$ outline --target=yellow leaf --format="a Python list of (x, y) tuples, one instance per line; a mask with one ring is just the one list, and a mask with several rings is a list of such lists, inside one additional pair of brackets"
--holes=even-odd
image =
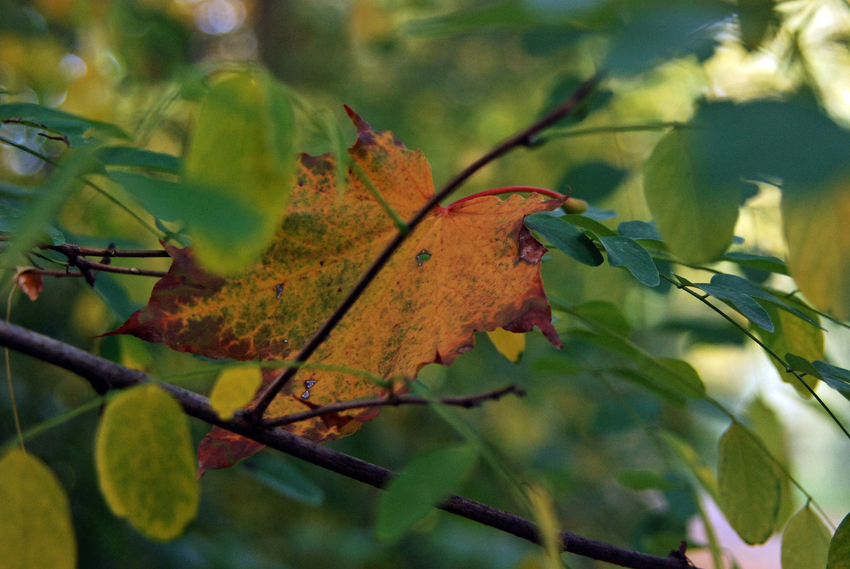
[(228, 420), (232, 418), (235, 410), (240, 409), (248, 405), (259, 388), (262, 381), (262, 375), (259, 367), (236, 367), (225, 369), (219, 376), (210, 395), (210, 404), (222, 419)]
[(77, 550), (68, 498), (52, 471), (37, 458), (20, 450), (13, 450), (0, 459), (0, 566), (10, 569), (70, 569), (76, 567)]
[(539, 486), (533, 485), (526, 489), (526, 494), (531, 503), (533, 514), (541, 535), (542, 544), (546, 552), (542, 567), (546, 569), (564, 569), (561, 559), (562, 543), (557, 515), (550, 494)]
[(500, 327), (495, 330), (487, 332), (489, 338), (497, 350), (510, 361), (514, 363), (518, 363), (526, 345), (525, 333), (518, 333), (510, 332)]
[(173, 539), (181, 534), (186, 526), (196, 515), (199, 499), (199, 487), (197, 479), (197, 466), (187, 421), (179, 404), (160, 387), (154, 384), (147, 384), (124, 392), (111, 399), (104, 412), (96, 440), (96, 464), (100, 486), (106, 500), (115, 515), (127, 518), (133, 526), (149, 537), (161, 540)]

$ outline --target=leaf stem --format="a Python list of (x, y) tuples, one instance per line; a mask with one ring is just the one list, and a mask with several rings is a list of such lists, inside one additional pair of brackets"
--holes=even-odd
[[(481, 168), (505, 154), (519, 147), (529, 147), (533, 145), (533, 137), (572, 112), (594, 91), (600, 80), (600, 75), (595, 75), (586, 81), (562, 104), (550, 113), (524, 130), (498, 145), (455, 176), (420, 209), (407, 223), (408, 232), (399, 232), (362, 276), (358, 282), (297, 355), (295, 361), (302, 362), (307, 361), (334, 329), (379, 273), (409, 235), (441, 201), (445, 199)], [(251, 412), (252, 420), (257, 424), (262, 423), (263, 415), (270, 404), (283, 387), (299, 370), (295, 367), (289, 367), (270, 383)]]
[[(21, 427), (16, 402), (12, 380), (9, 347), (4, 347), (5, 363), (5, 368), (14, 422), (21, 449), (26, 453), (26, 449), (24, 443), (24, 438)], [(8, 323), (10, 319), (13, 294), (17, 288), (16, 283), (11, 289), (7, 300), (6, 321)]]

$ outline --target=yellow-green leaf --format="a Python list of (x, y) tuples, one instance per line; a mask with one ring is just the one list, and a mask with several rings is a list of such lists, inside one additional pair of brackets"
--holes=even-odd
[(844, 320), (850, 317), (850, 192), (846, 185), (837, 184), (811, 191), (783, 191), (782, 214), (789, 255), (788, 263), (790, 273), (801, 290), (812, 304)]
[(826, 565), (831, 536), (829, 531), (819, 517), (807, 505), (790, 520), (783, 534), (781, 553), (781, 559), (782, 569), (803, 569), (822, 568)]
[(689, 262), (700, 263), (712, 261), (721, 256), (732, 242), (735, 224), (737, 220), (740, 197), (740, 182), (723, 176), (717, 176), (703, 148), (704, 141), (700, 139), (696, 129), (674, 129), (660, 140), (646, 164), (644, 175), (644, 190), (647, 203), (660, 232), (672, 253)]
[[(265, 250), (280, 227), (281, 213), (289, 199), (294, 168), (294, 119), (288, 96), (280, 85), (259, 68), (225, 73), (218, 77), (201, 104), (185, 164), (186, 181), (191, 185), (203, 186), (212, 195), (216, 194), (234, 198), (260, 215), (261, 221), (256, 227), (224, 232), (215, 224), (195, 224), (190, 230), (198, 257), (204, 266), (216, 272), (234, 274), (250, 267)], [(186, 204), (186, 207), (202, 208), (203, 204)]]
[(720, 505), (730, 524), (736, 531), (743, 541), (751, 545), (764, 543), (772, 535), (781, 502), (781, 483), (779, 470), (763, 448), (743, 426), (733, 422), (720, 441), (718, 472), (718, 481), (720, 497)]
[(0, 460), (0, 566), (10, 569), (68, 569), (76, 567), (77, 550), (68, 498), (52, 471), (36, 457), (19, 450), (12, 450)]
[(223, 370), (219, 375), (210, 396), (210, 404), (222, 419), (228, 420), (232, 418), (235, 411), (248, 405), (262, 383), (262, 373), (259, 367), (249, 366), (251, 367), (234, 367)]
[(541, 534), (542, 545), (545, 551), (545, 555), (542, 560), (541, 566), (547, 569), (559, 569), (563, 567), (560, 556), (562, 549), (562, 541), (560, 533), (558, 519), (551, 495), (538, 485), (533, 485), (526, 489), (526, 494), (531, 505), (535, 521)]
[(489, 338), (499, 353), (500, 353), (513, 363), (517, 363), (525, 349), (526, 343), (525, 333), (510, 332), (500, 327), (495, 330), (487, 332)]
[[(787, 353), (792, 353), (801, 357), (810, 362), (824, 360), (824, 337), (823, 330), (790, 313), (771, 305), (763, 305), (774, 324), (774, 332), (769, 332), (759, 329), (759, 333), (765, 343), (773, 352), (783, 356)], [(782, 380), (793, 385), (800, 395), (806, 398), (812, 398), (811, 394), (800, 382), (795, 376), (786, 372), (785, 368), (774, 359), (770, 358), (771, 363), (775, 366)], [(818, 379), (812, 375), (806, 375), (803, 379), (813, 390), (816, 386)], [(819, 323), (819, 316), (813, 312), (806, 314)]]
[(829, 544), (827, 569), (850, 569), (850, 514), (848, 514), (839, 525)]
[(170, 395), (157, 385), (147, 384), (117, 395), (107, 405), (97, 434), (96, 447), (96, 461), (100, 487), (109, 506), (117, 516), (127, 518), (133, 526), (149, 537), (162, 540), (172, 539), (180, 535), (186, 526), (196, 515), (199, 499), (199, 487), (197, 479), (197, 464), (190, 438), (188, 424), (180, 406)]
[(661, 431), (661, 436), (670, 449), (674, 451), (691, 471), (702, 486), (718, 504), (720, 494), (717, 481), (711, 469), (707, 466), (694, 448), (685, 441), (672, 433), (668, 431)]

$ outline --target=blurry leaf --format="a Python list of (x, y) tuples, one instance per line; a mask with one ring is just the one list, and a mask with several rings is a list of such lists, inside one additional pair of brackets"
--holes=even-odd
[(778, 16), (774, 11), (776, 0), (738, 0), (738, 13), (741, 36), (741, 42), (747, 51), (753, 51), (759, 48), (766, 37), (770, 26), (778, 20)]
[(519, 362), (521, 356), (525, 349), (526, 343), (526, 338), (524, 333), (518, 333), (510, 332), (501, 328), (497, 328), (496, 330), (488, 331), (487, 334), (497, 351), (510, 361), (514, 363)]
[(663, 490), (672, 489), (674, 486), (670, 481), (650, 470), (625, 470), (618, 472), (614, 476), (618, 483), (627, 488), (638, 491), (653, 489), (659, 489)]
[[(768, 305), (766, 308), (775, 326), (774, 332), (760, 331), (759, 335), (770, 350), (781, 356), (789, 352), (803, 358), (809, 362), (824, 359), (824, 335), (823, 330), (788, 313)], [(771, 363), (775, 366), (782, 380), (794, 386), (800, 395), (807, 398), (811, 398), (811, 393), (802, 386), (797, 378), (787, 373), (784, 367), (775, 358), (770, 358)], [(817, 376), (810, 376), (802, 378), (813, 390), (817, 384)], [(816, 314), (812, 313), (813, 318), (817, 318)]]
[(744, 267), (748, 267), (761, 270), (784, 275), (788, 275), (788, 269), (786, 263), (775, 257), (769, 256), (756, 255), (738, 252), (731, 252), (723, 255), (722, 260), (729, 261)]
[(112, 146), (99, 148), (96, 155), (103, 166), (125, 166), (136, 167), (176, 174), (181, 173), (182, 161), (178, 158), (172, 155), (126, 146)]
[(653, 223), (636, 220), (622, 222), (618, 225), (617, 232), (619, 236), (634, 239), (653, 240), (660, 241), (662, 238)]
[(819, 517), (806, 504), (789, 522), (783, 533), (781, 551), (781, 559), (782, 569), (802, 569), (821, 568), (826, 566), (830, 547), (831, 534)]
[(3, 263), (7, 266), (18, 262), (20, 256), (30, 249), (36, 242), (46, 226), (58, 212), (69, 196), (80, 184), (79, 177), (96, 169), (97, 163), (87, 150), (68, 151), (66, 159), (41, 188), (35, 198), (27, 204), (27, 209), (23, 211), (14, 226), (15, 230), (12, 241), (7, 243), (3, 253)]
[(579, 229), (559, 218), (546, 214), (535, 214), (526, 217), (523, 222), (525, 226), (537, 232), (561, 251), (581, 263), (591, 266), (599, 266), (603, 261), (603, 257), (591, 240)]
[(115, 275), (105, 272), (99, 272), (95, 281), (94, 289), (103, 300), (106, 305), (119, 321), (124, 321), (136, 311), (143, 307), (131, 299), (127, 291)]
[(561, 554), (563, 548), (556, 511), (550, 494), (538, 485), (530, 485), (525, 491), (530, 503), (535, 523), (541, 536), (541, 544), (545, 551), (545, 559), (543, 565), (544, 569), (562, 569)]
[(824, 382), (837, 391), (842, 394), (845, 398), (850, 399), (850, 371), (827, 363), (823, 361), (816, 361), (812, 363), (820, 373)]
[(705, 387), (699, 375), (693, 367), (685, 361), (671, 358), (659, 358), (644, 356), (638, 360), (639, 367), (644, 374), (650, 377), (663, 388), (684, 395), (689, 398), (702, 398), (705, 394)]
[(122, 392), (110, 400), (103, 414), (96, 441), (96, 463), (100, 487), (108, 504), (115, 515), (127, 518), (130, 523), (148, 537), (159, 540), (169, 540), (178, 537), (196, 514), (199, 500), (199, 487), (196, 475), (197, 465), (191, 443), (187, 420), (179, 404), (158, 385), (147, 384)]
[(571, 195), (596, 203), (611, 194), (626, 177), (627, 171), (612, 166), (603, 162), (589, 162), (570, 169), (560, 180), (556, 187), (557, 191), (566, 194), (572, 192)]
[(249, 404), (259, 388), (262, 380), (260, 368), (255, 366), (226, 367), (219, 375), (210, 395), (210, 405), (222, 419), (227, 420), (231, 419), (235, 411), (244, 407)]
[(785, 361), (788, 363), (790, 368), (795, 371), (813, 376), (818, 379), (822, 379), (820, 372), (813, 364), (806, 359), (791, 353), (786, 353), (784, 356)]
[(563, 376), (575, 375), (584, 371), (584, 368), (578, 364), (571, 358), (564, 355), (550, 355), (548, 356), (542, 356), (534, 358), (530, 363), (531, 370), (536, 375), (540, 375), (553, 374)]
[(83, 141), (83, 135), (92, 130), (97, 133), (116, 138), (131, 139), (129, 135), (119, 127), (113, 124), (94, 120), (64, 112), (53, 108), (31, 103), (10, 103), (0, 105), (0, 120), (12, 118), (22, 119), (44, 125), (49, 128), (68, 136), (73, 146), (79, 146)]
[(734, 228), (737, 221), (740, 196), (740, 188), (736, 179), (715, 179), (715, 172), (704, 154), (704, 150), (693, 129), (674, 129), (662, 138), (653, 151), (645, 166), (644, 177), (644, 189), (646, 200), (661, 235), (667, 243), (671, 252), (686, 261), (694, 263), (710, 262), (721, 256), (732, 242)]
[(270, 488), (282, 495), (301, 503), (316, 507), (321, 505), (324, 500), (324, 492), (304, 474), (286, 459), (278, 454), (268, 453), (259, 453), (240, 463), (245, 471)]
[(667, 59), (682, 57), (689, 54), (695, 54), (701, 62), (712, 54), (718, 31), (714, 25), (731, 15), (730, 7), (718, 2), (671, 3), (647, 3), (648, 7), (633, 14), (630, 22), (617, 34), (604, 66), (612, 74), (636, 74)]
[(165, 221), (184, 220), (194, 235), (197, 231), (215, 233), (215, 238), (209, 237), (208, 243), (216, 242), (227, 243), (241, 242), (252, 237), (258, 224), (263, 224), (262, 215), (252, 206), (245, 201), (225, 194), (195, 185), (178, 183), (154, 178), (134, 173), (113, 171), (108, 174), (109, 178), (122, 186), (143, 205), (150, 214)]
[(765, 309), (749, 296), (729, 286), (705, 283), (696, 283), (695, 286), (712, 296), (724, 301), (752, 322), (767, 331), (774, 332), (774, 326), (769, 315)]
[[(249, 268), (266, 249), (280, 227), (281, 213), (289, 200), (294, 168), (294, 118), (288, 97), (282, 87), (264, 72), (253, 70), (223, 73), (214, 83), (201, 104), (185, 161), (185, 174), (188, 185), (206, 187), (208, 196), (195, 205), (217, 202), (220, 206), (231, 202), (252, 213), (255, 221), (223, 236), (216, 223), (196, 224), (190, 228), (194, 248), (202, 265), (215, 272), (234, 274)], [(230, 213), (229, 208), (219, 209), (208, 206), (207, 220), (218, 219), (223, 222)]]
[(612, 267), (623, 266), (640, 282), (646, 286), (653, 287), (659, 285), (660, 279), (658, 270), (648, 252), (639, 244), (631, 238), (618, 236), (612, 237), (599, 237), (606, 249), (609, 263)]
[(720, 504), (720, 493), (717, 480), (711, 470), (692, 446), (678, 436), (668, 431), (661, 431), (660, 435), (667, 445), (671, 449), (679, 456), (701, 485), (709, 494), (716, 503)]
[[(611, 101), (614, 93), (610, 90), (597, 88), (589, 95), (583, 99), (575, 110), (552, 125), (565, 126), (582, 121), (591, 113), (605, 106)], [(558, 82), (550, 92), (545, 105), (538, 115), (543, 117), (561, 105), (575, 93), (587, 78), (574, 75), (570, 75)], [(524, 36), (524, 43), (529, 44), (529, 38), (537, 36), (540, 43), (545, 42), (547, 38), (557, 44), (571, 43), (584, 34), (580, 32), (573, 32), (572, 30), (560, 29), (549, 31), (539, 29)], [(564, 191), (559, 188), (563, 187), (560, 182), (557, 191), (567, 194), (570, 190)], [(596, 164), (605, 165), (601, 162)]]
[(626, 337), (631, 334), (631, 326), (629, 322), (616, 305), (610, 302), (600, 301), (588, 301), (571, 308), (584, 317), (591, 320), (595, 323), (601, 325)]
[(718, 463), (718, 481), (720, 492), (720, 505), (730, 524), (744, 541), (751, 545), (763, 543), (769, 539), (774, 530), (781, 503), (781, 488), (780, 473), (774, 462), (766, 455), (761, 445), (755, 442), (752, 435), (734, 421), (721, 438)]
[(784, 191), (782, 201), (782, 212), (786, 239), (789, 249), (789, 271), (804, 295), (812, 304), (842, 320), (850, 319), (850, 232), (850, 194), (847, 190), (847, 186), (842, 184), (829, 187), (819, 191), (804, 192)]
[(413, 459), (388, 485), (385, 492), (380, 496), (375, 532), (377, 538), (383, 541), (396, 540), (445, 499), (460, 488), (464, 480), (470, 475), (478, 457), (478, 448), (472, 445), (466, 444), (444, 447)]
[(4, 455), (0, 461), (0, 561), (1, 566), (12, 569), (74, 569), (77, 565), (77, 550), (68, 497), (53, 472), (38, 458), (21, 450), (15, 449)]
[(827, 569), (850, 569), (850, 514), (848, 514), (839, 525), (829, 544)]
[(640, 371), (626, 368), (607, 368), (601, 371), (615, 375), (638, 385), (655, 393), (664, 399), (669, 403), (679, 408), (683, 407), (686, 401), (687, 397), (681, 393), (681, 389), (669, 389), (666, 383), (661, 383), (650, 377)]
[[(761, 440), (767, 450), (780, 464), (788, 465), (788, 447), (783, 426), (775, 412), (765, 404), (761, 397), (755, 397), (747, 406), (745, 413), (746, 422)], [(781, 506), (776, 521), (775, 530), (780, 532), (793, 512), (794, 502), (791, 493), (791, 483), (787, 476), (782, 475), (780, 479), (781, 489)]]

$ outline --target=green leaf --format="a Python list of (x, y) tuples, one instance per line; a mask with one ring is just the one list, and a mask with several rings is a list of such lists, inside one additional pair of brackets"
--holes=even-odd
[(651, 287), (657, 286), (660, 282), (659, 272), (648, 251), (630, 237), (613, 236), (615, 237), (601, 237), (600, 240), (606, 248), (609, 264), (614, 267), (623, 266), (640, 282), (645, 285)]
[(695, 263), (711, 262), (721, 256), (732, 242), (735, 225), (737, 221), (740, 196), (740, 183), (735, 177), (717, 176), (705, 153), (704, 144), (694, 129), (674, 129), (662, 138), (653, 151), (645, 166), (644, 175), (644, 191), (647, 203), (660, 233), (673, 254), (688, 262)]
[(451, 494), (457, 491), (471, 472), (477, 460), (479, 452), (477, 446), (468, 444), (445, 447), (414, 459), (389, 484), (380, 498), (375, 533), (379, 540), (390, 541), (399, 538), (428, 513)]
[(636, 74), (667, 59), (682, 57), (689, 54), (696, 54), (700, 61), (707, 59), (713, 53), (716, 31), (712, 25), (731, 15), (729, 7), (713, 2), (681, 4), (668, 4), (662, 3), (631, 15), (630, 22), (619, 32), (608, 56), (605, 66), (609, 72), (616, 74)]
[(208, 247), (215, 245), (226, 251), (233, 242), (242, 242), (254, 236), (256, 226), (263, 223), (263, 216), (253, 207), (244, 200), (200, 186), (171, 182), (134, 173), (113, 171), (108, 174), (109, 178), (122, 186), (141, 203), (144, 208), (156, 218), (168, 221), (183, 220), (188, 226), (192, 235), (199, 239), (202, 234)]
[(684, 407), (687, 397), (681, 393), (681, 389), (674, 388), (670, 389), (666, 383), (662, 383), (640, 371), (627, 368), (614, 367), (600, 370), (620, 377), (651, 391), (663, 398), (668, 402), (673, 405), (680, 408)]
[(239, 466), (256, 479), (280, 494), (301, 503), (316, 507), (321, 505), (324, 500), (324, 494), (321, 488), (316, 485), (303, 473), (283, 457), (276, 454), (261, 452), (239, 463)]
[(600, 237), (614, 236), (616, 233), (598, 221), (585, 215), (577, 214), (569, 214), (561, 217), (561, 219), (579, 227), (589, 230), (597, 236)]
[(199, 501), (199, 487), (197, 477), (197, 462), (190, 438), (188, 423), (179, 404), (160, 387), (154, 384), (146, 384), (121, 393), (110, 400), (103, 414), (96, 438), (96, 463), (100, 487), (108, 504), (115, 515), (127, 518), (132, 525), (151, 539), (168, 540), (178, 537), (196, 514)]
[(733, 288), (727, 286), (707, 283), (697, 283), (694, 285), (707, 293), (725, 302), (752, 322), (763, 329), (769, 332), (774, 332), (774, 326), (769, 315), (765, 309), (749, 296)]
[[(566, 194), (572, 191), (572, 196), (580, 198), (596, 203), (612, 193), (626, 177), (627, 171), (612, 166), (606, 163), (597, 161), (582, 164), (569, 170), (561, 179), (556, 186), (557, 191)], [(564, 97), (560, 97), (555, 104), (559, 104), (563, 102)], [(572, 92), (564, 94), (568, 96)]]
[(766, 37), (769, 29), (778, 20), (778, 16), (774, 11), (776, 4), (775, 0), (738, 0), (738, 7), (739, 23), (741, 38), (741, 42), (747, 51), (753, 51), (759, 48)]
[(813, 376), (818, 379), (822, 379), (822, 376), (818, 369), (810, 362), (806, 359), (792, 353), (786, 353), (784, 356), (785, 361), (788, 363), (790, 368), (795, 371)]
[(616, 305), (610, 302), (602, 301), (588, 301), (571, 308), (587, 319), (591, 320), (595, 323), (620, 334), (628, 338), (631, 332), (631, 326), (628, 320)]
[(717, 481), (712, 471), (705, 463), (697, 451), (688, 443), (676, 435), (670, 432), (662, 430), (660, 433), (661, 437), (667, 445), (685, 464), (700, 484), (709, 494), (717, 504), (720, 500), (720, 495)]
[[(289, 199), (294, 168), (294, 118), (289, 99), (282, 86), (259, 69), (223, 73), (210, 89), (200, 107), (185, 163), (185, 174), (188, 184), (208, 189), (208, 199), (224, 204), (228, 201), (241, 203), (243, 209), (252, 210), (258, 220), (223, 239), (215, 225), (196, 225), (192, 228), (193, 248), (202, 264), (215, 272), (235, 274), (252, 265), (265, 250), (278, 231), (283, 210)], [(230, 212), (226, 210), (211, 212), (211, 217), (226, 218)]]
[(546, 214), (536, 214), (525, 217), (524, 222), (525, 226), (538, 233), (564, 253), (581, 263), (591, 266), (599, 266), (603, 261), (603, 257), (591, 240), (581, 230), (559, 218)]
[(730, 524), (744, 541), (751, 545), (763, 543), (769, 539), (774, 530), (781, 503), (781, 487), (780, 474), (775, 464), (764, 450), (740, 424), (733, 422), (721, 438), (718, 463), (718, 481), (720, 496), (720, 505)]
[(103, 166), (123, 166), (136, 167), (176, 174), (181, 173), (182, 161), (178, 158), (172, 155), (126, 146), (111, 146), (98, 149), (96, 156)]
[[(810, 362), (824, 359), (824, 334), (822, 329), (798, 318), (773, 306), (765, 306), (775, 326), (774, 332), (760, 331), (759, 334), (762, 340), (769, 349), (780, 356), (788, 353), (795, 354)], [(782, 380), (792, 385), (802, 397), (810, 398), (811, 394), (800, 382), (797, 378), (787, 372), (783, 365), (770, 357), (771, 363), (775, 366)], [(814, 375), (802, 378), (812, 389), (816, 388), (818, 375)], [(817, 314), (811, 313), (816, 318)]]
[(13, 240), (7, 244), (3, 252), (3, 265), (9, 266), (20, 262), (19, 257), (30, 249), (44, 232), (46, 226), (58, 212), (70, 194), (81, 185), (79, 177), (96, 169), (98, 164), (89, 151), (81, 149), (69, 152), (67, 158), (28, 204), (15, 225), (15, 232)]
[(837, 391), (842, 394), (845, 398), (850, 399), (850, 371), (827, 363), (823, 361), (815, 361), (812, 365), (819, 371), (824, 382)]
[(807, 505), (788, 522), (783, 534), (781, 550), (781, 561), (782, 569), (809, 569), (826, 567), (830, 546), (831, 534), (819, 517)]
[(638, 491), (652, 489), (669, 490), (674, 488), (674, 485), (668, 480), (652, 471), (646, 470), (624, 470), (615, 474), (615, 478), (618, 483), (627, 488)]
[(728, 274), (716, 274), (711, 278), (711, 283), (732, 288), (754, 299), (764, 300), (776, 305), (783, 310), (811, 324), (819, 327), (819, 323), (812, 317), (770, 292), (760, 288), (743, 278), (736, 275)]
[(621, 236), (637, 240), (638, 239), (660, 241), (662, 238), (654, 224), (638, 220), (621, 222), (618, 226), (617, 233)]
[(750, 254), (738, 252), (731, 252), (723, 255), (722, 260), (732, 262), (741, 266), (757, 269), (784, 275), (788, 275), (788, 268), (785, 262), (775, 257)]
[[(746, 424), (753, 430), (763, 443), (768, 452), (782, 464), (788, 464), (788, 450), (784, 428), (774, 411), (764, 403), (760, 397), (755, 397), (747, 406), (745, 413)], [(774, 530), (780, 531), (793, 513), (794, 502), (791, 495), (791, 485), (787, 476), (780, 476), (781, 490), (781, 505)]]
[(68, 497), (53, 472), (38, 458), (21, 450), (16, 449), (7, 453), (0, 461), (0, 561), (0, 565), (13, 569), (73, 569), (77, 564), (77, 550)]
[(68, 136), (73, 146), (78, 146), (84, 143), (83, 135), (92, 130), (105, 135), (116, 138), (128, 139), (132, 138), (126, 132), (116, 125), (83, 117), (41, 105), (30, 103), (10, 103), (0, 105), (0, 120), (11, 118), (17, 118), (43, 125)]
[(848, 514), (839, 525), (829, 544), (827, 569), (850, 569), (850, 514)]

